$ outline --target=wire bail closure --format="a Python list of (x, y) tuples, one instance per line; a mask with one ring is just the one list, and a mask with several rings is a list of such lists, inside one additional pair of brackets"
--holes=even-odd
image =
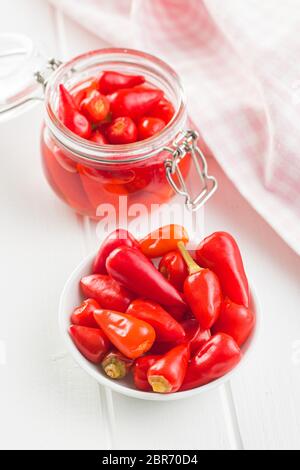
[(63, 62), (57, 59), (53, 58), (52, 58), (50, 59), (49, 59), (43, 72), (39, 71), (35, 72), (34, 76), (37, 82), (41, 84), (42, 85), (44, 90), (45, 90), (48, 81), (53, 72), (62, 65)]
[[(174, 141), (171, 147), (165, 147), (164, 150), (169, 152), (172, 157), (165, 160), (166, 175), (170, 184), (176, 193), (184, 197), (185, 197), (185, 203), (188, 209), (193, 212), (196, 211), (205, 204), (210, 197), (214, 194), (217, 189), (218, 185), (216, 178), (208, 174), (208, 167), (206, 158), (197, 144), (199, 136), (197, 132), (193, 130), (188, 130), (180, 133)], [(197, 173), (201, 179), (202, 189), (199, 194), (194, 197), (189, 193), (185, 180), (180, 169), (179, 164), (181, 161), (187, 154), (190, 154), (196, 169)], [(179, 185), (174, 179), (175, 174), (177, 176)]]
[[(44, 94), (47, 83), (50, 77), (56, 69), (62, 65), (62, 62), (54, 58), (52, 58), (47, 61), (44, 71), (37, 71), (33, 74), (35, 79), (38, 84), (42, 85), (43, 91), (43, 95), (26, 96), (22, 99), (16, 102), (9, 103), (5, 106), (0, 107), (0, 115), (5, 115), (3, 114), (22, 107), (27, 104), (31, 102), (44, 100)], [(25, 53), (21, 50), (14, 50), (12, 51), (7, 51), (6, 53), (2, 53), (1, 57), (8, 57), (16, 55), (21, 55)]]

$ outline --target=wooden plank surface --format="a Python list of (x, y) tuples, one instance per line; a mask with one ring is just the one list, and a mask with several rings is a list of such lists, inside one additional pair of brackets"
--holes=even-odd
[(220, 190), (214, 199), (208, 204), (205, 228), (207, 233), (217, 229), (224, 229), (236, 234), (243, 253), (248, 274), (255, 287), (261, 307), (261, 329), (258, 342), (248, 363), (231, 382), (233, 397), (243, 445), (246, 449), (300, 449), (300, 363), (299, 359), (300, 319), (299, 311), (300, 299), (300, 258), (296, 255), (249, 205), (238, 193), (216, 164), (211, 167), (221, 183)]
[[(227, 416), (224, 412), (219, 390), (205, 397), (197, 397), (192, 400), (174, 403), (162, 404), (142, 401), (125, 397), (118, 394), (112, 394), (108, 391), (108, 399), (113, 409), (111, 416), (110, 427), (113, 431), (113, 445), (117, 448), (162, 448), (226, 448), (230, 447), (227, 431), (226, 420)], [(98, 39), (88, 33), (78, 29), (78, 25), (63, 17), (62, 24), (66, 35), (64, 42), (65, 52), (69, 57), (93, 48), (105, 47)], [(84, 227), (90, 251), (96, 248), (101, 238), (101, 230), (97, 229), (97, 224), (84, 220)], [(144, 422), (147, 423), (147, 433), (140, 432)]]
[[(43, 177), (39, 157), (39, 132), (42, 119), (42, 109), (38, 108), (0, 126), (2, 164), (0, 176), (1, 192), (1, 284), (4, 295), (1, 312), (0, 355), (1, 392), (0, 409), (0, 448), (158, 448), (183, 449), (300, 448), (300, 353), (299, 281), (300, 263), (296, 256), (240, 196), (215, 162), (211, 164), (213, 173), (219, 178), (220, 190), (205, 210), (205, 233), (224, 228), (237, 236), (246, 260), (247, 271), (253, 280), (262, 306), (262, 328), (259, 342), (248, 363), (228, 385), (210, 393), (179, 402), (169, 403), (143, 402), (118, 395), (100, 387), (81, 370), (67, 353), (59, 335), (57, 323), (57, 307), (59, 294), (67, 276), (82, 256), (96, 248), (102, 231), (87, 219), (78, 218), (54, 196)], [(0, 20), (0, 31), (20, 31), (47, 45), (50, 52), (64, 59), (78, 53), (102, 46), (98, 39), (50, 8), (45, 0), (16, 0), (5, 5)]]
[[(102, 425), (103, 415), (98, 386), (77, 367), (72, 359), (67, 355), (58, 330), (58, 299), (66, 277), (84, 255), (84, 239), (77, 217), (55, 197), (48, 186), (42, 173), (39, 150), (39, 138), (43, 112), (42, 107), (38, 107), (12, 121), (1, 123), (0, 133), (1, 149), (1, 242), (0, 246), (1, 266), (1, 327), (0, 338), (7, 357), (0, 367), (1, 380), (0, 421), (0, 448), (7, 448), (94, 448), (108, 446), (106, 432)], [(42, 39), (54, 49), (56, 36), (52, 11), (46, 2), (35, 1), (19, 2), (6, 3), (5, 12), (0, 18), (0, 31), (21, 31), (37, 39)]]

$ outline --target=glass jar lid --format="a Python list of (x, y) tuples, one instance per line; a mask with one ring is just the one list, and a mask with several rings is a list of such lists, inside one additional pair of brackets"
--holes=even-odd
[(35, 76), (36, 72), (45, 66), (47, 60), (44, 54), (38, 50), (31, 39), (23, 35), (17, 34), (4, 33), (0, 35), (0, 120), (8, 120), (34, 104), (38, 101), (43, 100), (43, 91)]

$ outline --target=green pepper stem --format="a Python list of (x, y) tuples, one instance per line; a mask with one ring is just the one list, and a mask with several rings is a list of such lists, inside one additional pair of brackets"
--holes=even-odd
[(185, 247), (184, 243), (181, 240), (177, 245), (180, 252), (183, 258), (187, 265), (190, 276), (191, 275), (201, 271), (203, 268), (200, 267), (193, 259)]
[(113, 379), (120, 379), (125, 377), (128, 371), (126, 367), (125, 362), (118, 358), (112, 355), (108, 355), (102, 362), (102, 366), (104, 371), (106, 375)]
[(163, 376), (155, 375), (157, 376), (150, 376), (148, 380), (154, 392), (159, 393), (170, 393), (172, 389), (172, 387), (168, 380)]

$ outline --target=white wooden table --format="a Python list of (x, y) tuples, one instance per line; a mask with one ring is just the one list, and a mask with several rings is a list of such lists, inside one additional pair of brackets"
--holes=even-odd
[[(210, 393), (187, 400), (165, 403), (139, 401), (115, 394), (99, 386), (80, 369), (66, 351), (59, 334), (57, 320), (58, 299), (65, 279), (82, 257), (96, 247), (95, 227), (89, 221), (76, 216), (56, 198), (44, 180), (39, 157), (39, 134), (43, 112), (40, 106), (13, 120), (0, 125), (1, 165), (0, 169), (1, 219), (0, 398), (0, 448), (56, 449), (129, 449), (300, 449), (300, 260), (243, 199), (215, 162), (210, 162), (211, 170), (219, 180), (220, 190), (206, 207), (206, 233), (222, 228), (236, 234), (242, 249), (250, 278), (254, 279), (262, 308), (263, 323), (259, 342), (249, 362), (229, 384)], [(97, 38), (87, 33), (55, 11), (43, 0), (15, 0), (2, 6), (0, 18), (0, 31), (22, 32), (47, 45), (51, 53), (63, 59), (102, 45)]]

